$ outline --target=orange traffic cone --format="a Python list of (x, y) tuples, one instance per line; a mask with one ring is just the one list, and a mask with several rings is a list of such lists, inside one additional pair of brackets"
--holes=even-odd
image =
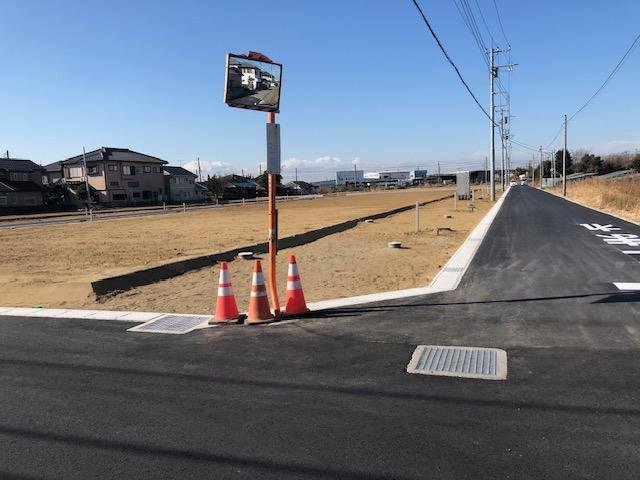
[(246, 322), (250, 324), (270, 322), (274, 317), (271, 313), (262, 271), (260, 260), (255, 260), (252, 278), (252, 284), (249, 304), (249, 308)]
[(233, 323), (237, 322), (239, 318), (239, 314), (235, 298), (232, 290), (231, 277), (228, 268), (227, 262), (220, 262), (220, 270), (219, 283), (214, 317), (210, 323)]
[(285, 311), (285, 315), (293, 315), (305, 313), (309, 311), (306, 305), (295, 256), (290, 254), (288, 271), (286, 292)]

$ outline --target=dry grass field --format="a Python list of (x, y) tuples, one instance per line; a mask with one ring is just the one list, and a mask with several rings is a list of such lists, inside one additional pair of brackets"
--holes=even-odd
[[(600, 209), (629, 220), (640, 222), (640, 176), (636, 175), (617, 179), (607, 180), (600, 180), (593, 178), (567, 183), (567, 197), (592, 207)], [(555, 194), (561, 194), (561, 188), (554, 188)]]
[[(162, 264), (182, 258), (225, 250), (266, 240), (266, 205), (261, 204), (143, 217), (7, 230), (0, 231), (0, 305), (62, 307), (86, 306), (94, 301), (90, 286), (90, 281), (140, 268)], [(279, 203), (280, 233), (282, 237), (414, 203), (439, 198), (452, 192), (444, 189), (424, 188), (286, 202)], [(336, 259), (348, 266), (355, 256), (338, 254), (339, 249), (332, 252)]]

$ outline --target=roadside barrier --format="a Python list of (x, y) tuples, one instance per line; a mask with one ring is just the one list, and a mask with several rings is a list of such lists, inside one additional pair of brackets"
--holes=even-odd
[(210, 323), (237, 323), (239, 316), (238, 308), (232, 288), (231, 277), (227, 262), (220, 262), (220, 272), (218, 290), (214, 317)]
[(295, 315), (305, 313), (309, 311), (307, 307), (300, 279), (296, 258), (294, 255), (290, 255), (289, 260), (286, 291), (285, 310), (284, 315)]
[(274, 318), (271, 313), (260, 260), (255, 260), (253, 271), (251, 291), (249, 303), (249, 307), (247, 316), (246, 323), (250, 324), (254, 324), (271, 322)]

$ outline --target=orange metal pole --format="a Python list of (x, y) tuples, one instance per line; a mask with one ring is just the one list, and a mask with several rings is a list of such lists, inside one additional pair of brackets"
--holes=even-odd
[[(274, 313), (276, 317), (280, 315), (280, 306), (277, 285), (276, 264), (278, 229), (278, 222), (276, 204), (276, 174), (268, 172), (268, 223), (269, 269), (269, 287), (272, 299)], [(267, 123), (275, 123), (275, 112), (268, 112), (267, 117)]]

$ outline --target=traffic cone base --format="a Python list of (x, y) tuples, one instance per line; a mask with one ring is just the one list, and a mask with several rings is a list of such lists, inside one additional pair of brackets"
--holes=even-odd
[(306, 303), (295, 256), (292, 254), (289, 258), (285, 306), (285, 315), (297, 315), (305, 313), (309, 311), (306, 305)]
[(214, 316), (210, 323), (237, 323), (239, 318), (239, 314), (235, 297), (233, 293), (230, 274), (227, 262), (220, 262), (220, 273), (218, 290)]
[(248, 313), (245, 323), (252, 324), (266, 323), (272, 321), (274, 317), (271, 313), (262, 271), (260, 260), (255, 260), (252, 278), (252, 282)]

